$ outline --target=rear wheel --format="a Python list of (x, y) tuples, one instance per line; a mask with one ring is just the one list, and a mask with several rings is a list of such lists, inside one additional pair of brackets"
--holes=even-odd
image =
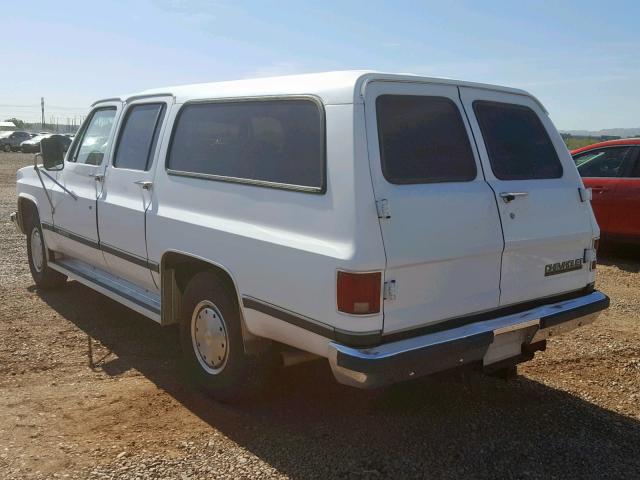
[(50, 289), (62, 286), (66, 283), (67, 277), (64, 275), (50, 268), (48, 265), (46, 254), (46, 248), (39, 219), (38, 214), (34, 212), (30, 212), (25, 227), (27, 235), (27, 249), (29, 266), (32, 276), (37, 287), (43, 289)]
[(10, 144), (6, 144), (4, 145), (3, 146), (3, 151), (6, 152), (11, 152), (11, 146)]
[(219, 400), (228, 401), (247, 398), (256, 393), (268, 378), (275, 364), (270, 353), (250, 356), (245, 353), (242, 336), (240, 313), (235, 291), (221, 278), (209, 270), (197, 274), (190, 280), (185, 290), (182, 306), (181, 331), (181, 343), (185, 365), (190, 376), (202, 389)]

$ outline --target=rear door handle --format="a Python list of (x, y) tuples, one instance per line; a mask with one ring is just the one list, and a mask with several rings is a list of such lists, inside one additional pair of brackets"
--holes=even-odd
[(528, 195), (528, 192), (501, 192), (499, 195), (503, 200), (506, 204), (514, 200), (518, 197), (523, 197)]
[(150, 181), (141, 180), (133, 182), (135, 183), (135, 184), (140, 186), (145, 190), (150, 190), (153, 184), (154, 183)]

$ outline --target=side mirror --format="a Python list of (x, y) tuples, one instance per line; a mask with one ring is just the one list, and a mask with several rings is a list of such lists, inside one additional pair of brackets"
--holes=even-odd
[(40, 143), (41, 154), (43, 161), (43, 166), (45, 170), (52, 171), (61, 171), (64, 167), (64, 144), (59, 139), (54, 137), (55, 138), (43, 138)]

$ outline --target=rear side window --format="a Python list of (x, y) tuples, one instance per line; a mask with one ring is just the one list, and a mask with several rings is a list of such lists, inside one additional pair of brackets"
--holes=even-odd
[(139, 170), (148, 170), (151, 165), (164, 112), (164, 103), (135, 105), (128, 109), (120, 134), (113, 163), (114, 167)]
[(579, 172), (582, 177), (622, 177), (626, 174), (628, 167), (633, 158), (634, 149), (631, 147), (611, 147), (607, 148), (594, 150), (577, 155), (574, 158)]
[(376, 100), (379, 143), (383, 174), (388, 181), (395, 184), (409, 184), (470, 181), (476, 178), (476, 166), (469, 139), (458, 108), (452, 100), (442, 97), (402, 95), (381, 95)]
[(322, 191), (324, 187), (324, 120), (322, 112), (314, 101), (303, 99), (271, 100), (189, 104), (184, 107), (178, 117), (167, 161), (167, 167), (172, 173), (206, 175), (216, 179), (312, 191)]
[(541, 121), (535, 112), (529, 108), (521, 105), (482, 101), (475, 101), (473, 106), (487, 149), (492, 170), (496, 178), (503, 180), (551, 179), (562, 177), (563, 169), (554, 147)]

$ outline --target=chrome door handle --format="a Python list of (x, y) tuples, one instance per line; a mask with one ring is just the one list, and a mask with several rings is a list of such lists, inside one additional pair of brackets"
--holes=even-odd
[(93, 179), (97, 182), (102, 182), (104, 179), (104, 175), (102, 174), (98, 174), (91, 173), (90, 172), (89, 177), (95, 178)]
[(145, 190), (150, 190), (153, 184), (153, 182), (149, 181), (140, 180), (134, 182), (135, 184), (140, 186)]
[(523, 197), (528, 195), (528, 192), (501, 192), (499, 195), (503, 200), (506, 204), (514, 200), (518, 197)]

